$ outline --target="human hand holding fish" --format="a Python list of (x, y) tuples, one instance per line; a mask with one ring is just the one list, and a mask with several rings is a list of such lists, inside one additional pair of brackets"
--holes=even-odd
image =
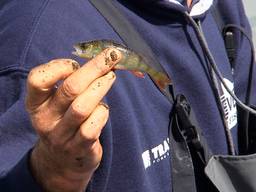
[[(93, 173), (99, 165), (102, 157), (102, 147), (99, 140), (100, 134), (108, 119), (109, 113), (109, 107), (101, 101), (107, 93), (116, 79), (113, 69), (123, 69), (132, 71), (137, 76), (142, 77), (146, 72), (160, 89), (163, 89), (170, 84), (170, 80), (165, 73), (159, 72), (147, 65), (146, 59), (135, 52), (121, 45), (106, 40), (82, 43), (75, 45), (75, 55), (85, 58), (90, 59), (87, 63), (80, 68), (78, 63), (69, 59), (57, 59), (32, 69), (28, 76), (26, 106), (30, 116), (32, 124), (40, 138), (31, 155), (31, 165), (32, 171), (37, 181), (47, 191), (53, 189), (57, 191), (83, 191), (86, 187)], [(56, 83), (62, 81), (58, 88), (56, 88)]]
[[(108, 106), (101, 101), (110, 89), (116, 78), (112, 69), (122, 58), (122, 54), (118, 49), (108, 48), (103, 51), (80, 68), (78, 63), (69, 59), (58, 59), (39, 66), (31, 70), (28, 77), (27, 84), (27, 91), (26, 106), (30, 116), (32, 124), (39, 136), (39, 140), (32, 152), (30, 164), (31, 164), (32, 172), (38, 183), (42, 186), (45, 191), (84, 191), (93, 173), (99, 165), (102, 157), (102, 147), (99, 140), (100, 134), (108, 119), (109, 113)], [(56, 89), (56, 83), (62, 82)]]

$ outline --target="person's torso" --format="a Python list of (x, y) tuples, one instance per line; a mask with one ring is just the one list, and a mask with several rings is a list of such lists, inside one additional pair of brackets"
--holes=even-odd
[[(117, 80), (105, 99), (110, 107), (110, 118), (100, 138), (104, 149), (103, 159), (99, 168), (95, 173), (87, 190), (100, 192), (107, 191), (115, 192), (126, 191), (151, 192), (160, 191), (166, 192), (171, 191), (171, 172), (170, 157), (172, 153), (169, 148), (168, 132), (170, 120), (169, 116), (172, 106), (147, 75), (143, 80), (125, 71), (116, 71)], [(113, 1), (117, 7), (135, 27), (155, 53), (156, 57), (170, 76), (175, 87), (175, 92), (185, 94), (194, 109), (197, 118), (210, 147), (215, 154), (227, 154), (227, 143), (223, 123), (211, 85), (207, 64), (207, 60), (204, 54), (193, 29), (178, 12), (168, 17), (158, 13), (154, 14), (121, 1)], [(63, 57), (71, 57), (72, 45), (78, 42), (96, 39), (110, 39), (122, 43), (120, 37), (104, 18), (88, 1), (80, 0), (76, 1), (44, 1), (37, 14), (33, 12), (34, 18), (30, 31), (25, 51), (21, 63), (17, 63), (18, 66), (28, 70), (40, 63), (44, 63), (54, 58)], [(231, 75), (231, 68), (226, 54), (222, 37), (210, 12), (205, 13), (199, 16), (210, 49), (223, 75), (231, 88), (235, 84), (237, 95), (244, 100), (247, 69), (249, 58), (243, 49), (239, 51), (235, 75)], [(236, 144), (236, 110), (230, 95), (223, 91), (223, 102), (227, 107), (227, 117), (230, 122), (229, 126)], [(224, 2), (228, 9), (226, 17), (238, 24), (244, 24), (238, 13), (238, 3)], [(170, 7), (162, 10), (172, 12), (174, 8)], [(241, 47), (246, 48), (248, 43), (242, 42)], [(31, 127), (30, 123), (26, 120), (26, 126)], [(200, 0), (202, 4), (209, 1)], [(85, 61), (76, 58), (81, 62)], [(174, 5), (175, 10), (178, 5)], [(20, 44), (26, 45), (21, 41)]]

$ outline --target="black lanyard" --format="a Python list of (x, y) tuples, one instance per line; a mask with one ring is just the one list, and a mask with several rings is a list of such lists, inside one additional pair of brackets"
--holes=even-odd
[[(211, 65), (209, 65), (208, 68), (211, 81), (212, 88), (214, 93), (218, 108), (219, 112), (220, 113), (224, 128), (227, 140), (229, 152), (229, 154), (234, 155), (235, 155), (235, 151), (234, 146), (232, 135), (227, 123), (225, 117), (224, 109), (221, 100), (222, 92), (220, 83)], [(203, 33), (203, 31), (199, 20), (197, 20), (198, 27), (201, 32), (202, 35)], [(205, 38), (204, 35), (203, 38)], [(205, 41), (206, 43), (206, 40)]]

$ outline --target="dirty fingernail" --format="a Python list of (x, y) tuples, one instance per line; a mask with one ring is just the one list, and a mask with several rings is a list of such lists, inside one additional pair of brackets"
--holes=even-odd
[(120, 51), (115, 49), (111, 49), (113, 48), (109, 49), (106, 51), (105, 58), (105, 65), (109, 65), (107, 66), (111, 67), (115, 64), (121, 59), (122, 55)]
[(104, 107), (108, 110), (109, 110), (109, 106), (105, 103), (103, 102), (101, 102), (98, 104)]
[(72, 67), (74, 71), (75, 71), (80, 68), (80, 67), (79, 63), (73, 60), (72, 63)]

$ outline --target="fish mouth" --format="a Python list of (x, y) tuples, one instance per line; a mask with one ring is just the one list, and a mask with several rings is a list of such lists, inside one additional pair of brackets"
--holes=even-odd
[(75, 50), (76, 51), (72, 51), (72, 54), (77, 56), (81, 56), (83, 52), (79, 47), (78, 45), (74, 45), (73, 47)]

